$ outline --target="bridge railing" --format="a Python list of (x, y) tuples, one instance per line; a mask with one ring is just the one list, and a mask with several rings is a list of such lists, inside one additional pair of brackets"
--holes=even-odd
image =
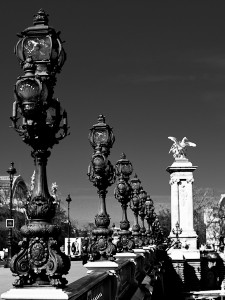
[(152, 252), (147, 252), (141, 255), (137, 255), (135, 259), (129, 260), (117, 259), (118, 267), (115, 271), (95, 272), (85, 276), (74, 282), (68, 285), (68, 287), (64, 290), (68, 295), (69, 300), (101, 300), (106, 299), (111, 300), (115, 300), (132, 299), (139, 289), (143, 281), (147, 276), (149, 280), (149, 286), (151, 280), (148, 271), (155, 266), (149, 264), (150, 260), (152, 263), (154, 254), (152, 250)]

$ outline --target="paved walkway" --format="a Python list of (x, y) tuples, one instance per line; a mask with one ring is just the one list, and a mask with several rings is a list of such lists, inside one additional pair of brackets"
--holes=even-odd
[[(12, 284), (15, 280), (16, 277), (12, 276), (12, 274), (9, 268), (5, 268), (1, 267), (0, 270), (0, 297), (2, 293), (12, 288), (13, 288)], [(68, 281), (68, 283), (70, 283), (86, 275), (87, 275), (87, 269), (83, 267), (82, 262), (80, 261), (72, 261), (71, 264), (71, 268), (68, 275), (65, 276)]]

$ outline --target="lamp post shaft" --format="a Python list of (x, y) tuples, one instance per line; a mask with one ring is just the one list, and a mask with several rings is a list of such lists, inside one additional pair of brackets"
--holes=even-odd
[[(14, 168), (14, 164), (15, 163), (11, 162), (11, 165), (7, 171), (9, 175), (9, 193), (10, 191), (9, 200), (9, 211), (10, 219), (12, 219), (13, 215), (12, 216), (13, 202), (13, 177), (16, 173), (16, 169)], [(8, 232), (8, 253), (7, 262), (5, 266), (5, 267), (9, 267), (12, 257), (12, 227), (9, 227)]]
[[(12, 256), (12, 229), (10, 226), (8, 236), (9, 241), (8, 248), (8, 260), (10, 263)], [(12, 219), (12, 201), (13, 199), (12, 200), (13, 195), (12, 186), (13, 178), (11, 174), (10, 176), (10, 219)]]
[(68, 255), (70, 258), (70, 215), (69, 214), (70, 204), (68, 201)]

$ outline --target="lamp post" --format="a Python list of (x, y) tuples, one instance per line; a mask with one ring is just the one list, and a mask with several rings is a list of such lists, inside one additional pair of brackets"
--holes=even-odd
[[(16, 170), (12, 161), (11, 164), (7, 171), (7, 172), (9, 175), (9, 180), (10, 184), (9, 188), (10, 194), (9, 205), (10, 219), (14, 218), (13, 217), (12, 214), (13, 190), (12, 188), (13, 184), (13, 180), (15, 173), (16, 175)], [(12, 258), (12, 227), (10, 226), (8, 230), (8, 254), (7, 261), (5, 265), (5, 267), (10, 267), (10, 263)]]
[(147, 222), (146, 239), (147, 240), (146, 242), (151, 245), (152, 243), (152, 224), (154, 220), (154, 206), (153, 201), (149, 195), (148, 194), (145, 203), (145, 211), (146, 213), (145, 218)]
[(66, 200), (68, 204), (68, 246), (67, 244), (68, 250), (68, 256), (71, 257), (70, 252), (70, 227), (71, 229), (70, 222), (70, 216), (69, 212), (70, 208), (70, 204), (72, 200), (69, 194), (66, 199)]
[(140, 248), (142, 245), (142, 241), (140, 238), (140, 226), (138, 220), (138, 216), (140, 208), (140, 194), (141, 186), (141, 182), (138, 178), (136, 173), (134, 176), (135, 177), (130, 180), (130, 184), (132, 188), (132, 198), (130, 203), (130, 207), (134, 214), (134, 223), (132, 227), (132, 235), (134, 239), (135, 247), (136, 248)]
[(60, 72), (66, 57), (59, 34), (56, 30), (48, 25), (48, 16), (41, 8), (33, 18), (33, 25), (27, 28), (19, 34), (19, 40), (15, 48), (15, 53), (19, 60), (25, 74), (19, 77), (15, 85), (14, 94), (15, 99), (11, 118), (12, 122), (12, 126), (22, 138), (22, 140), (32, 148), (31, 156), (33, 157), (35, 166), (35, 176), (34, 187), (31, 194), (27, 200), (27, 214), (29, 218), (29, 222), (21, 228), (21, 232), (24, 237), (20, 244), (21, 248), (20, 252), (12, 258), (10, 267), (12, 272), (19, 277), (12, 285), (19, 287), (26, 285), (32, 286), (43, 285), (49, 285), (57, 287), (63, 287), (68, 282), (62, 275), (67, 274), (70, 267), (70, 259), (61, 251), (57, 241), (60, 231), (60, 226), (52, 224), (50, 220), (54, 217), (57, 204), (53, 196), (51, 196), (48, 189), (46, 167), (51, 148), (68, 135), (67, 114), (61, 107), (59, 100), (53, 97), (56, 80), (56, 74)]
[(163, 241), (163, 236), (162, 231), (159, 220), (157, 215), (155, 215), (155, 217), (154, 221), (152, 225), (153, 236), (154, 244), (158, 245), (162, 243)]
[(121, 203), (122, 211), (122, 219), (120, 225), (119, 240), (117, 244), (117, 252), (133, 252), (134, 242), (131, 237), (131, 233), (129, 229), (130, 227), (130, 223), (127, 217), (127, 206), (131, 199), (132, 195), (132, 190), (131, 186), (129, 182), (129, 178), (133, 171), (132, 165), (130, 161), (126, 159), (126, 156), (123, 152), (120, 160), (118, 160), (115, 166), (117, 181), (116, 187), (114, 191), (115, 198)]
[(146, 213), (146, 209), (145, 204), (147, 197), (147, 192), (142, 189), (144, 188), (141, 188), (140, 195), (140, 201), (139, 203), (140, 207), (139, 214), (141, 221), (140, 232), (143, 245), (147, 244), (146, 243), (146, 229), (144, 223)]
[(99, 115), (98, 119), (98, 123), (94, 125), (90, 130), (89, 136), (89, 140), (94, 150), (92, 157), (91, 163), (88, 168), (88, 175), (89, 179), (97, 189), (97, 192), (99, 196), (99, 209), (98, 213), (95, 218), (95, 223), (97, 228), (92, 231), (93, 237), (89, 248), (90, 250), (90, 260), (114, 260), (113, 254), (116, 254), (116, 246), (112, 242), (112, 236), (113, 230), (109, 228), (110, 222), (110, 218), (107, 212), (106, 207), (106, 200), (107, 188), (115, 182), (115, 173), (114, 168), (111, 163), (108, 159), (108, 155), (110, 154), (110, 149), (113, 145), (115, 138), (111, 127), (105, 123), (105, 118), (103, 115)]
[(172, 232), (174, 234), (176, 239), (174, 243), (171, 245), (175, 248), (173, 249), (180, 249), (181, 247), (181, 243), (179, 237), (179, 236), (182, 232), (182, 228), (181, 230), (180, 225), (178, 221), (177, 221), (175, 225), (175, 230), (173, 227)]

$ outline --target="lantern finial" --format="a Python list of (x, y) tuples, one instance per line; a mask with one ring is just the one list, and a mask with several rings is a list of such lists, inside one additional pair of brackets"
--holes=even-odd
[(126, 159), (126, 154), (123, 152), (122, 151), (121, 158), (122, 159)]
[(38, 12), (38, 13), (34, 15), (33, 21), (33, 25), (43, 24), (44, 25), (48, 25), (48, 21), (49, 21), (48, 17), (48, 13), (47, 15), (44, 10), (41, 8)]
[(99, 122), (97, 123), (105, 123), (105, 116), (102, 114), (100, 114), (97, 121)]

